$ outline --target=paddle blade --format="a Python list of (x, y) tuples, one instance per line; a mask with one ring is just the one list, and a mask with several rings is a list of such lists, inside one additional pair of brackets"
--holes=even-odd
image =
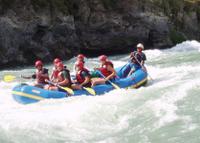
[(13, 75), (5, 75), (3, 79), (5, 82), (10, 82), (16, 79), (17, 78)]
[(86, 87), (83, 87), (83, 89), (84, 89), (89, 93), (93, 95), (96, 95), (95, 91), (94, 90), (94, 89)]
[(59, 87), (61, 88), (69, 93), (69, 94), (74, 95), (74, 91), (70, 88), (66, 87)]

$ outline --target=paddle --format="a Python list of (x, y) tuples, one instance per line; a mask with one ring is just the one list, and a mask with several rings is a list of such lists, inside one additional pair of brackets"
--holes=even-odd
[[(11, 82), (16, 79), (16, 76), (12, 75), (4, 75), (3, 80), (3, 81), (7, 82)], [(33, 77), (31, 76), (26, 76), (20, 75), (20, 78), (27, 79), (31, 79)]]
[[(139, 62), (137, 58), (133, 55), (136, 60), (142, 68), (144, 72), (148, 73), (147, 72), (146, 67)], [(152, 77), (148, 74), (149, 78), (153, 81)]]
[(51, 84), (60, 88), (68, 92), (69, 94), (74, 95), (74, 92), (71, 88), (67, 87), (63, 87), (59, 85), (58, 85), (55, 83), (51, 81), (47, 80), (44, 80), (48, 83)]
[(89, 93), (93, 95), (96, 95), (96, 93), (94, 89), (87, 87), (83, 87), (83, 89), (87, 91)]
[[(120, 89), (120, 87), (109, 80), (106, 80), (116, 89)], [(98, 69), (97, 71), (105, 80), (106, 78)]]
[(3, 81), (8, 82), (10, 82), (16, 79), (16, 76), (12, 75), (4, 75), (3, 80)]

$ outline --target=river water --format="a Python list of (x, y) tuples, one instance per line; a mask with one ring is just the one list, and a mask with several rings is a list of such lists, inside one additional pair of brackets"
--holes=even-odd
[[(200, 50), (200, 43), (196, 41), (186, 41), (176, 46), (166, 50), (145, 50), (148, 60), (146, 63), (150, 77), (147, 85), (138, 89), (122, 89), (112, 91), (102, 96), (88, 97), (89, 96), (72, 97), (64, 99), (54, 99), (44, 100), (35, 104), (23, 105), (19, 104), (12, 99), (11, 90), (16, 84), (22, 82), (30, 83), (34, 81), (20, 79), (20, 75), (30, 75), (34, 70), (31, 66), (24, 69), (19, 68), (1, 71), (0, 76), (10, 74), (16, 76), (16, 79), (9, 83), (5, 82), (1, 80), (0, 89), (0, 143), (199, 143), (200, 141)], [(125, 64), (128, 59), (128, 54), (126, 55), (113, 56), (109, 58), (114, 62), (116, 67)], [(91, 68), (97, 66), (98, 63), (97, 58), (89, 58), (86, 62), (87, 67)], [(72, 59), (64, 63), (72, 70), (75, 59)], [(46, 66), (50, 69), (53, 68), (49, 65)]]

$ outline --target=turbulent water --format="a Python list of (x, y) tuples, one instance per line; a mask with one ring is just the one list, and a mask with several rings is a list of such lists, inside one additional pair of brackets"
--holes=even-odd
[[(146, 64), (149, 74), (149, 81), (147, 85), (138, 89), (130, 89), (126, 90), (122, 89), (112, 91), (102, 96), (89, 97), (87, 96), (74, 97), (63, 99), (55, 99), (45, 100), (38, 103), (27, 105), (21, 105), (14, 101), (11, 94), (12, 87), (21, 82), (33, 82), (20, 79), (20, 74), (28, 75), (35, 70), (31, 66), (24, 69), (6, 70), (0, 72), (1, 76), (8, 74), (14, 75), (17, 77), (13, 82), (7, 83), (1, 80), (0, 89), (1, 87), (0, 102), (0, 143), (199, 143), (200, 141), (200, 63), (200, 44), (196, 41), (188, 41), (166, 50), (145, 50), (148, 60)], [(123, 65), (128, 59), (128, 55), (123, 55), (110, 57), (116, 66)], [(97, 66), (97, 58), (87, 60), (87, 67), (91, 68)], [(65, 63), (72, 69), (75, 58)]]

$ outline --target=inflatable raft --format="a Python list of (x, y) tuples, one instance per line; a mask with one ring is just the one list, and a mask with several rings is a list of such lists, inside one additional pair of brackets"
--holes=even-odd
[[(26, 104), (33, 103), (37, 102), (41, 100), (53, 98), (63, 98), (70, 97), (67, 92), (53, 91), (46, 90), (29, 85), (25, 84), (19, 84), (13, 88), (12, 93), (13, 98), (18, 102), (22, 104)], [(115, 84), (119, 86), (121, 88), (126, 88), (130, 87), (131, 88), (135, 88), (139, 87), (147, 82), (147, 72), (146, 72), (141, 69), (139, 69), (132, 74), (130, 76), (126, 77), (127, 73), (127, 70), (129, 70), (129, 64), (127, 64), (123, 66), (116, 69), (118, 77), (115, 82)], [(103, 84), (101, 85), (97, 85), (92, 88), (96, 91), (96, 95), (101, 95), (114, 89), (114, 87), (110, 84)], [(79, 96), (84, 95), (93, 96), (85, 90), (74, 90), (74, 95), (71, 96)]]

